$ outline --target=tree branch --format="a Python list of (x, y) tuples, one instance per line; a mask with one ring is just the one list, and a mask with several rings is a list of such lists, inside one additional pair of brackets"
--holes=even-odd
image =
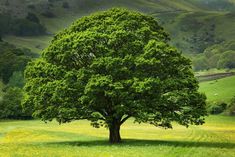
[(132, 116), (128, 115), (126, 117), (121, 120), (120, 124), (122, 124), (128, 119)]
[(107, 121), (106, 120), (106, 119), (102, 117), (100, 117), (99, 120)]

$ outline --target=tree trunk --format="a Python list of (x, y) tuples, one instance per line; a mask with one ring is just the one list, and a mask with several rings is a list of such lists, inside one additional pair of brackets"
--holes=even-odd
[(121, 142), (120, 131), (120, 124), (118, 123), (113, 122), (109, 127), (109, 142), (113, 144), (116, 143), (120, 143)]

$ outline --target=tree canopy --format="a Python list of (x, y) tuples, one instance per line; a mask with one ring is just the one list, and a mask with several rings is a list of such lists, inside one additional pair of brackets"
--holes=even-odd
[(111, 143), (116, 143), (122, 141), (119, 133), (120, 127), (128, 118), (133, 117), (136, 122), (143, 122), (166, 128), (172, 128), (171, 122), (175, 121), (182, 125), (194, 124), (198, 125), (204, 122), (203, 116), (206, 116), (205, 103), (205, 95), (198, 92), (198, 82), (193, 73), (190, 60), (182, 56), (182, 54), (168, 44), (169, 39), (168, 35), (153, 17), (142, 14), (141, 13), (124, 9), (115, 8), (107, 11), (100, 12), (81, 18), (66, 29), (56, 35), (48, 48), (43, 51), (41, 58), (30, 63), (25, 70), (26, 84), (24, 89), (26, 93), (24, 99), (23, 104), (25, 108), (33, 108), (33, 115), (40, 118), (45, 121), (50, 121), (55, 118), (60, 123), (65, 123), (73, 120), (88, 119), (94, 127), (106, 126), (110, 132), (109, 139)]

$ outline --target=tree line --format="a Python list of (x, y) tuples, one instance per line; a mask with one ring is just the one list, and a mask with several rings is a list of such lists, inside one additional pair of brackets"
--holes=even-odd
[(219, 44), (214, 45), (204, 50), (204, 52), (193, 57), (193, 62), (194, 70), (197, 71), (210, 69), (214, 68), (221, 69), (234, 69), (235, 67), (235, 46), (234, 41), (228, 41), (230, 42), (226, 42)]
[(30, 50), (26, 49), (20, 49), (15, 47), (15, 46), (3, 41), (1, 42), (0, 43), (0, 81), (2, 82), (3, 86), (4, 87), (0, 88), (1, 92), (0, 97), (0, 119), (21, 119), (30, 118), (31, 116), (30, 112), (25, 113), (22, 109), (21, 102), (23, 94), (22, 89), (24, 85), (25, 81), (24, 82), (23, 72), (28, 62), (32, 60), (33, 58), (38, 57), (38, 55), (31, 52)]

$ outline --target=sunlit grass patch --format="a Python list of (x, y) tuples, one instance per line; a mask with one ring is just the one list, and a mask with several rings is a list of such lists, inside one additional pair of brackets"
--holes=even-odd
[(39, 130), (29, 130), (21, 129), (19, 130), (14, 130), (5, 134), (4, 139), (2, 141), (5, 143), (24, 143), (33, 142), (31, 141), (36, 142), (41, 141), (39, 142), (48, 141), (55, 141), (59, 137), (54, 134), (50, 134), (50, 132), (47, 132)]
[(212, 101), (219, 102), (229, 102), (232, 97), (235, 96), (235, 76), (230, 76), (232, 77), (228, 77), (221, 79), (210, 81), (200, 83), (200, 91), (205, 93), (209, 101), (214, 102)]
[(50, 156), (55, 157), (113, 157), (133, 157), (131, 156), (140, 157), (151, 157), (155, 156), (159, 157), (202, 157), (206, 156), (211, 157), (235, 157), (235, 117), (217, 116), (211, 116), (206, 118), (206, 123), (201, 126), (191, 126), (188, 128), (174, 124), (174, 128), (166, 130), (162, 129), (146, 124), (133, 124), (133, 120), (130, 120), (122, 126), (121, 131), (123, 140), (122, 144), (112, 145), (108, 143), (108, 130), (105, 128), (96, 129), (91, 127), (88, 121), (76, 121), (71, 123), (59, 125), (55, 121), (46, 124), (40, 121), (5, 121), (0, 122), (0, 156), (8, 157), (32, 157), (46, 157)]

